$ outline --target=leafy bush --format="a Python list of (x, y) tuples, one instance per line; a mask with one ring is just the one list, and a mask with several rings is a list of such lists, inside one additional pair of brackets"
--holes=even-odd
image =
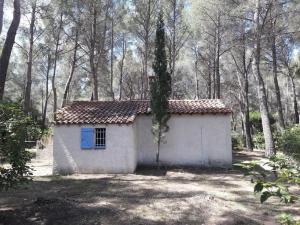
[(233, 132), (231, 136), (232, 136), (232, 146), (234, 150), (238, 150), (243, 148), (243, 139), (242, 135), (238, 134), (240, 133), (234, 132)]
[[(258, 132), (263, 132), (261, 116), (261, 113), (257, 111), (252, 111), (251, 113), (250, 111), (249, 117), (252, 129)], [(270, 121), (271, 125), (275, 124), (276, 120), (275, 120), (274, 116), (270, 115)]]
[(40, 134), (40, 130), (30, 117), (26, 116), (23, 112), (21, 106), (15, 103), (5, 103), (1, 102), (0, 105), (0, 155), (1, 161), (6, 163), (0, 167), (0, 189), (7, 189), (12, 187), (20, 183), (28, 181), (31, 174), (31, 168), (27, 164), (31, 158), (31, 154), (25, 148), (29, 146), (25, 142), (25, 140), (36, 140)]
[(294, 126), (285, 130), (280, 140), (280, 147), (282, 150), (283, 151), (299, 160), (300, 158), (300, 125), (294, 125)]
[(256, 111), (252, 111), (254, 112), (250, 112), (249, 114), (251, 126), (258, 131), (262, 132), (262, 124), (260, 112)]
[[(273, 156), (265, 162), (261, 161), (252, 161), (250, 162), (246, 161), (242, 163), (234, 165), (245, 170), (245, 176), (251, 176), (251, 182), (254, 183), (254, 192), (260, 196), (260, 202), (263, 203), (271, 197), (279, 198), (281, 202), (283, 202), (286, 204), (291, 204), (298, 200), (300, 196), (293, 194), (289, 191), (290, 186), (300, 186), (300, 169), (298, 165), (294, 163), (291, 159), (281, 154)], [(292, 215), (286, 214), (281, 214), (278, 221), (282, 224), (289, 225), (289, 224), (296, 225), (300, 224), (300, 222), (293, 219)]]
[(264, 136), (262, 132), (258, 132), (254, 134), (253, 137), (253, 144), (256, 149), (264, 149), (265, 147), (265, 143)]
[(280, 224), (287, 225), (300, 225), (300, 221), (295, 220), (291, 214), (288, 214), (284, 213), (282, 214), (278, 217), (278, 221)]
[[(258, 149), (264, 149), (265, 147), (265, 142), (263, 132), (258, 132), (253, 135), (253, 143), (255, 148)], [(278, 149), (281, 141), (282, 136), (281, 132), (275, 131), (272, 132), (275, 148)]]

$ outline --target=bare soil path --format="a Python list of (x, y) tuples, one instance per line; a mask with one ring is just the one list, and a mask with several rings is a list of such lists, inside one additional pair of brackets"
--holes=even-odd
[[(138, 224), (142, 225), (185, 224), (214, 224), (247, 225), (266, 224), (271, 225), (276, 224), (275, 216), (279, 213), (278, 209), (300, 214), (300, 205), (291, 207), (278, 207), (282, 204), (276, 201), (261, 205), (258, 199), (253, 194), (253, 185), (243, 177), (242, 173), (237, 170), (188, 168), (182, 169), (171, 168), (159, 173), (155, 170), (147, 168), (140, 168), (135, 174), (121, 175), (76, 175), (59, 177), (47, 176), (36, 176), (33, 182), (18, 189), (0, 193), (0, 224), (53, 224), (57, 225), (62, 224), (98, 224), (105, 225), (112, 224), (133, 225)], [(262, 152), (246, 153), (235, 153), (235, 161), (257, 159), (262, 157)], [(36, 175), (46, 172), (49, 165), (41, 160), (33, 163), (37, 170)], [(39, 174), (39, 169), (45, 172)]]

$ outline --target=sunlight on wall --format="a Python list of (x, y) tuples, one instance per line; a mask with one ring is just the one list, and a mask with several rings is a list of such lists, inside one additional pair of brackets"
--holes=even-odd
[(62, 136), (58, 137), (58, 141), (61, 148), (61, 150), (63, 150), (65, 156), (68, 163), (66, 165), (71, 168), (71, 172), (74, 172), (75, 173), (79, 171), (78, 169), (78, 165), (77, 164), (73, 158), (72, 155), (65, 144), (63, 138), (60, 137)]

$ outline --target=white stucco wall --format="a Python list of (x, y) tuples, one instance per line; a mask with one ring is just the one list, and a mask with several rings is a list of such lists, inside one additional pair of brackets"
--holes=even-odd
[[(54, 161), (53, 170), (54, 174), (86, 173), (133, 173), (137, 164), (137, 155), (136, 148), (137, 146), (135, 125), (99, 125), (95, 126), (87, 125), (60, 125), (54, 127), (53, 153)], [(89, 128), (106, 127), (106, 148), (102, 150), (98, 149), (81, 149), (80, 145), (81, 137), (81, 127)]]
[[(188, 165), (205, 166), (230, 167), (232, 163), (231, 131), (230, 114), (225, 115), (221, 114), (215, 115), (172, 115), (171, 119), (168, 122), (170, 129), (166, 136), (166, 143), (161, 145), (160, 160), (162, 164), (171, 165)], [(137, 136), (138, 164), (154, 164), (157, 145), (153, 142), (153, 136), (151, 132), (151, 117), (144, 115), (142, 116), (138, 116), (136, 120)]]

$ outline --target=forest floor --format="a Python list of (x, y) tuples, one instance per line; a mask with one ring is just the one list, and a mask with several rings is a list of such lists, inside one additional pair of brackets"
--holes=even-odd
[[(103, 225), (114, 224), (130, 225), (197, 224), (247, 225), (258, 224), (276, 224), (276, 216), (283, 211), (300, 215), (300, 206), (296, 205), (287, 207), (277, 201), (271, 201), (265, 204), (261, 205), (258, 198), (253, 193), (253, 185), (237, 170), (188, 168), (184, 169), (168, 169), (160, 173), (153, 169), (142, 168), (137, 170), (136, 174), (118, 175), (82, 175), (60, 176), (39, 176), (49, 172), (49, 161), (37, 160), (33, 164), (37, 170), (33, 181), (29, 184), (7, 192), (0, 193), (0, 224), (7, 224), (11, 225), (18, 224), (67, 224), (99, 224)], [(234, 154), (235, 161), (258, 159), (262, 157), (262, 152), (256, 151), (252, 153), (241, 152)]]

